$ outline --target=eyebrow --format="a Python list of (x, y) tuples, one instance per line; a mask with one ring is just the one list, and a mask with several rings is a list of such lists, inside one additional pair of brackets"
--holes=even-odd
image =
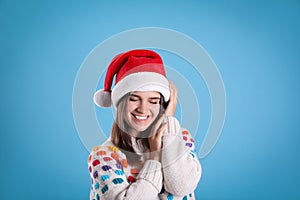
[[(136, 97), (140, 99), (142, 98), (140, 96), (135, 94), (131, 94), (130, 96), (133, 97), (131, 96)], [(149, 99), (155, 100), (156, 99), (160, 99), (160, 97), (150, 97)]]

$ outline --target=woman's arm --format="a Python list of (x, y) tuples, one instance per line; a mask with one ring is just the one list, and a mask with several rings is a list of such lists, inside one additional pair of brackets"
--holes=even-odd
[(168, 128), (165, 132), (163, 136), (162, 163), (162, 167), (164, 183), (164, 187), (166, 191), (175, 195), (182, 196), (192, 193), (196, 188), (201, 176), (201, 172), (202, 172), (200, 163), (195, 154), (194, 140), (189, 132), (185, 129), (180, 128), (179, 124), (176, 118), (172, 117), (168, 117)]
[(168, 126), (163, 135), (163, 140), (162, 158), (161, 160), (163, 173), (164, 185), (165, 189), (170, 193), (175, 194), (173, 195), (183, 196), (193, 192), (197, 186), (200, 179), (202, 170), (200, 163), (195, 154), (194, 141), (190, 133), (186, 130), (181, 128), (177, 119), (173, 117), (176, 110), (178, 93), (176, 86), (170, 81), (170, 100), (165, 112)]
[(133, 200), (146, 199), (153, 200), (158, 199), (158, 195), (161, 190), (162, 186), (162, 180), (161, 163), (157, 161), (153, 160), (147, 160), (137, 176), (136, 180), (132, 180), (132, 178), (126, 173), (128, 165), (125, 157), (123, 153), (121, 153), (119, 149), (114, 146), (104, 146), (102, 147), (94, 148), (90, 155), (88, 160), (89, 170), (92, 181), (92, 183), (90, 199), (94, 199), (98, 200), (100, 199), (129, 200)]

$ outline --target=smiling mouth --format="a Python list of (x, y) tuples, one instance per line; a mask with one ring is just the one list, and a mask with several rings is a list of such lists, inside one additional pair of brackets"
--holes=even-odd
[(151, 116), (148, 115), (144, 116), (132, 114), (133, 117), (138, 120), (146, 120)]

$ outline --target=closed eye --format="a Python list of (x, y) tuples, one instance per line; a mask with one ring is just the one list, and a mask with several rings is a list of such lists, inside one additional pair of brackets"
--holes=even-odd
[(135, 102), (139, 100), (140, 99), (134, 98), (129, 98), (129, 100)]
[(158, 104), (159, 102), (159, 100), (155, 100), (157, 101), (148, 101), (152, 104)]
[(152, 104), (159, 104), (160, 102), (160, 98), (155, 98), (157, 97), (153, 98), (150, 98), (149, 102)]

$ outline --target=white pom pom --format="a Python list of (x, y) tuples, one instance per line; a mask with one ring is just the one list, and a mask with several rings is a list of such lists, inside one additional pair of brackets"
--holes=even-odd
[(94, 95), (94, 102), (97, 106), (102, 107), (110, 107), (112, 105), (111, 96), (111, 92), (105, 91), (102, 89), (100, 90), (98, 90)]

